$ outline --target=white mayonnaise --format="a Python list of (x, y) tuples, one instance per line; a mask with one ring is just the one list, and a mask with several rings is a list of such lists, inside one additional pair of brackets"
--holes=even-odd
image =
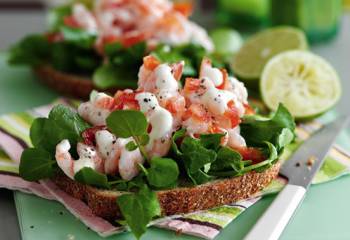
[(228, 129), (227, 131), (228, 139), (227, 145), (232, 148), (236, 148), (245, 147), (246, 145), (245, 139), (240, 135), (240, 128), (241, 127), (237, 126), (236, 127), (232, 129)]
[(207, 78), (211, 80), (214, 84), (216, 87), (221, 85), (223, 82), (223, 75), (221, 71), (217, 68), (204, 64), (206, 65), (202, 66), (200, 77), (201, 78)]
[(152, 149), (154, 141), (165, 136), (167, 134), (172, 130), (173, 122), (173, 118), (170, 112), (160, 106), (155, 95), (151, 93), (144, 92), (136, 95), (136, 99), (140, 106), (140, 110), (145, 113), (148, 121), (151, 124), (152, 128), (151, 132), (149, 133), (150, 139), (149, 144), (145, 147), (148, 149)]

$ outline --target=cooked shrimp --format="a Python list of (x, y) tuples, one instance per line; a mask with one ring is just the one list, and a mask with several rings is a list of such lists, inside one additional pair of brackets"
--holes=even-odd
[(118, 172), (118, 168), (119, 160), (121, 153), (121, 148), (124, 146), (119, 146), (116, 137), (112, 134), (106, 130), (100, 130), (95, 133), (96, 145), (97, 150), (100, 154), (101, 156), (104, 160), (104, 172), (107, 174), (113, 175), (117, 173)]
[(244, 138), (240, 135), (240, 127), (238, 126), (232, 129), (228, 129), (227, 131), (228, 139), (227, 145), (232, 148), (237, 149), (237, 148), (246, 147), (246, 143)]
[(71, 147), (69, 141), (66, 139), (60, 142), (56, 147), (56, 152), (55, 156), (57, 163), (62, 170), (66, 175), (72, 179), (74, 179), (74, 175), (80, 170), (85, 167), (89, 167), (95, 169), (96, 171), (103, 172), (103, 161), (96, 150), (93, 146), (89, 146), (82, 143), (77, 143), (77, 152), (79, 156), (79, 160), (74, 160), (69, 152)]
[(97, 94), (93, 96), (91, 100), (88, 102), (82, 103), (78, 108), (78, 112), (81, 117), (88, 122), (95, 126), (107, 125), (106, 124), (106, 119), (111, 112), (115, 107), (115, 103), (114, 98), (107, 95), (103, 93), (97, 93)]
[[(165, 155), (168, 151), (170, 147), (167, 140), (171, 134), (173, 130), (173, 118), (170, 112), (164, 108), (160, 106), (155, 95), (151, 93), (144, 92), (136, 94), (136, 98), (138, 101), (140, 106), (140, 110), (145, 114), (149, 123), (151, 127), (151, 130), (149, 134), (150, 138), (149, 142), (146, 146), (147, 151), (151, 157), (155, 155), (160, 156), (160, 154)], [(157, 151), (157, 153), (152, 151), (155, 144), (164, 146), (164, 151)]]
[(124, 138), (118, 138), (117, 143), (121, 150), (118, 168), (119, 168), (119, 173), (123, 180), (130, 180), (136, 176), (137, 176), (140, 170), (138, 163), (139, 164), (143, 164), (144, 162), (144, 158), (141, 154), (138, 148), (132, 151), (128, 151), (125, 147), (125, 145), (129, 142), (133, 140), (132, 138), (122, 139)]
[(92, 13), (82, 4), (80, 3), (78, 3), (73, 5), (72, 14), (72, 16), (77, 25), (88, 32), (96, 34), (98, 31), (97, 21), (96, 20)]

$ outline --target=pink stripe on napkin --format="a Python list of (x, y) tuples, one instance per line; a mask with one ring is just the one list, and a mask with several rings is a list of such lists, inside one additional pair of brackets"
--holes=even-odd
[(23, 150), (24, 150), (23, 146), (19, 143), (12, 137), (8, 135), (2, 131), (0, 131), (0, 145), (1, 147), (6, 153), (10, 158), (10, 159), (19, 164), (21, 155)]

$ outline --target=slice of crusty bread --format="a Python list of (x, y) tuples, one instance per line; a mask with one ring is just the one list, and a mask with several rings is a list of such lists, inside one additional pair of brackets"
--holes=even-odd
[[(167, 190), (157, 191), (157, 195), (164, 215), (170, 215), (186, 213), (208, 209), (218, 206), (231, 203), (251, 197), (260, 190), (268, 185), (273, 179), (277, 177), (281, 163), (277, 163), (270, 168), (262, 172), (258, 173), (253, 171), (239, 177), (216, 180), (205, 184), (191, 187), (183, 187)], [(53, 180), (57, 186), (69, 194), (85, 202), (92, 210), (94, 214), (108, 220), (112, 221), (121, 217), (121, 214), (116, 203), (116, 199), (125, 192), (112, 191), (108, 190), (103, 190), (82, 184), (74, 181), (62, 174), (56, 176)]]
[(89, 78), (77, 75), (66, 73), (55, 69), (49, 65), (40, 65), (40, 66), (33, 68), (34, 73), (38, 76), (41, 82), (54, 89), (60, 93), (77, 98), (88, 99), (90, 93), (94, 89), (107, 92), (114, 93), (117, 89), (112, 88), (110, 89), (106, 89), (102, 90), (97, 88)]

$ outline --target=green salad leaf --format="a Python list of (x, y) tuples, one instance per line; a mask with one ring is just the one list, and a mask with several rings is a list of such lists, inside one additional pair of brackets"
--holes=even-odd
[(148, 224), (154, 217), (161, 215), (161, 209), (155, 192), (151, 190), (145, 185), (137, 192), (130, 194), (126, 194), (122, 195), (117, 198), (117, 203), (122, 213), (122, 214), (131, 230), (138, 240), (145, 232)]
[(28, 181), (35, 181), (46, 178), (50, 178), (54, 175), (56, 168), (55, 169), (56, 161), (52, 157), (50, 153), (43, 149), (37, 148), (28, 148), (23, 151), (19, 167), (19, 173), (22, 178)]
[(94, 44), (96, 39), (96, 35), (79, 28), (74, 28), (66, 26), (64, 26), (64, 25), (60, 27), (60, 31), (62, 34), (65, 41), (72, 43), (79, 47), (84, 48), (88, 48), (86, 49), (92, 48), (93, 44)]
[(213, 134), (204, 134), (200, 135), (200, 141), (203, 147), (208, 149), (212, 149), (212, 150), (216, 151), (219, 149), (221, 142), (222, 137), (226, 136), (224, 135), (226, 134), (220, 134), (217, 133)]
[(72, 14), (72, 5), (70, 4), (66, 4), (68, 5), (64, 5), (53, 8), (50, 9), (48, 13), (48, 22), (49, 30), (54, 31), (58, 31), (60, 27), (64, 24), (64, 17), (68, 16)]
[(177, 163), (173, 160), (169, 158), (165, 158), (155, 157), (151, 159), (150, 164), (150, 168), (148, 168), (146, 173), (147, 179), (150, 185), (159, 188), (167, 188), (167, 187), (175, 185), (177, 181), (179, 174), (179, 169)]
[(105, 174), (100, 173), (89, 167), (85, 167), (80, 170), (74, 175), (74, 179), (79, 182), (84, 184), (88, 184), (97, 187), (105, 188), (109, 189), (110, 187), (107, 177)]
[(98, 87), (102, 89), (105, 89), (113, 87), (124, 88), (135, 88), (137, 87), (137, 83), (136, 81), (137, 77), (132, 74), (136, 68), (132, 69), (126, 69), (121, 67), (117, 67), (111, 64), (106, 64), (97, 68), (93, 75), (92, 80), (93, 78), (93, 83)]
[(232, 169), (238, 173), (243, 169), (244, 165), (242, 161), (242, 156), (236, 151), (228, 147), (222, 147), (218, 150), (217, 155), (217, 157), (216, 161), (211, 164), (211, 166), (210, 170), (215, 172), (216, 171), (220, 171), (226, 169)]
[(81, 133), (86, 129), (90, 127), (78, 114), (70, 108), (63, 105), (56, 105), (51, 111), (48, 118), (39, 118), (34, 121), (31, 127), (30, 132), (30, 137), (33, 144), (36, 148), (44, 149), (49, 152), (54, 152), (57, 144), (64, 139), (68, 139), (71, 145), (75, 146), (75, 145), (81, 138)]
[(9, 64), (18, 65), (26, 65), (35, 66), (40, 64), (44, 62), (49, 58), (50, 54), (50, 50), (49, 43), (46, 37), (38, 34), (36, 34), (27, 36), (17, 43), (11, 48), (8, 60)]
[[(277, 110), (273, 116), (269, 119), (260, 119), (256, 116), (247, 116), (240, 125), (241, 130), (241, 134), (244, 138), (249, 146), (255, 146), (259, 147), (264, 145), (264, 142), (269, 142), (276, 146), (277, 146), (277, 142), (280, 134), (282, 133), (283, 129), (288, 129), (293, 133), (295, 128), (295, 123), (293, 118), (286, 108), (281, 104), (280, 104)], [(287, 139), (290, 140), (290, 137)], [(287, 135), (290, 136), (290, 134)]]

